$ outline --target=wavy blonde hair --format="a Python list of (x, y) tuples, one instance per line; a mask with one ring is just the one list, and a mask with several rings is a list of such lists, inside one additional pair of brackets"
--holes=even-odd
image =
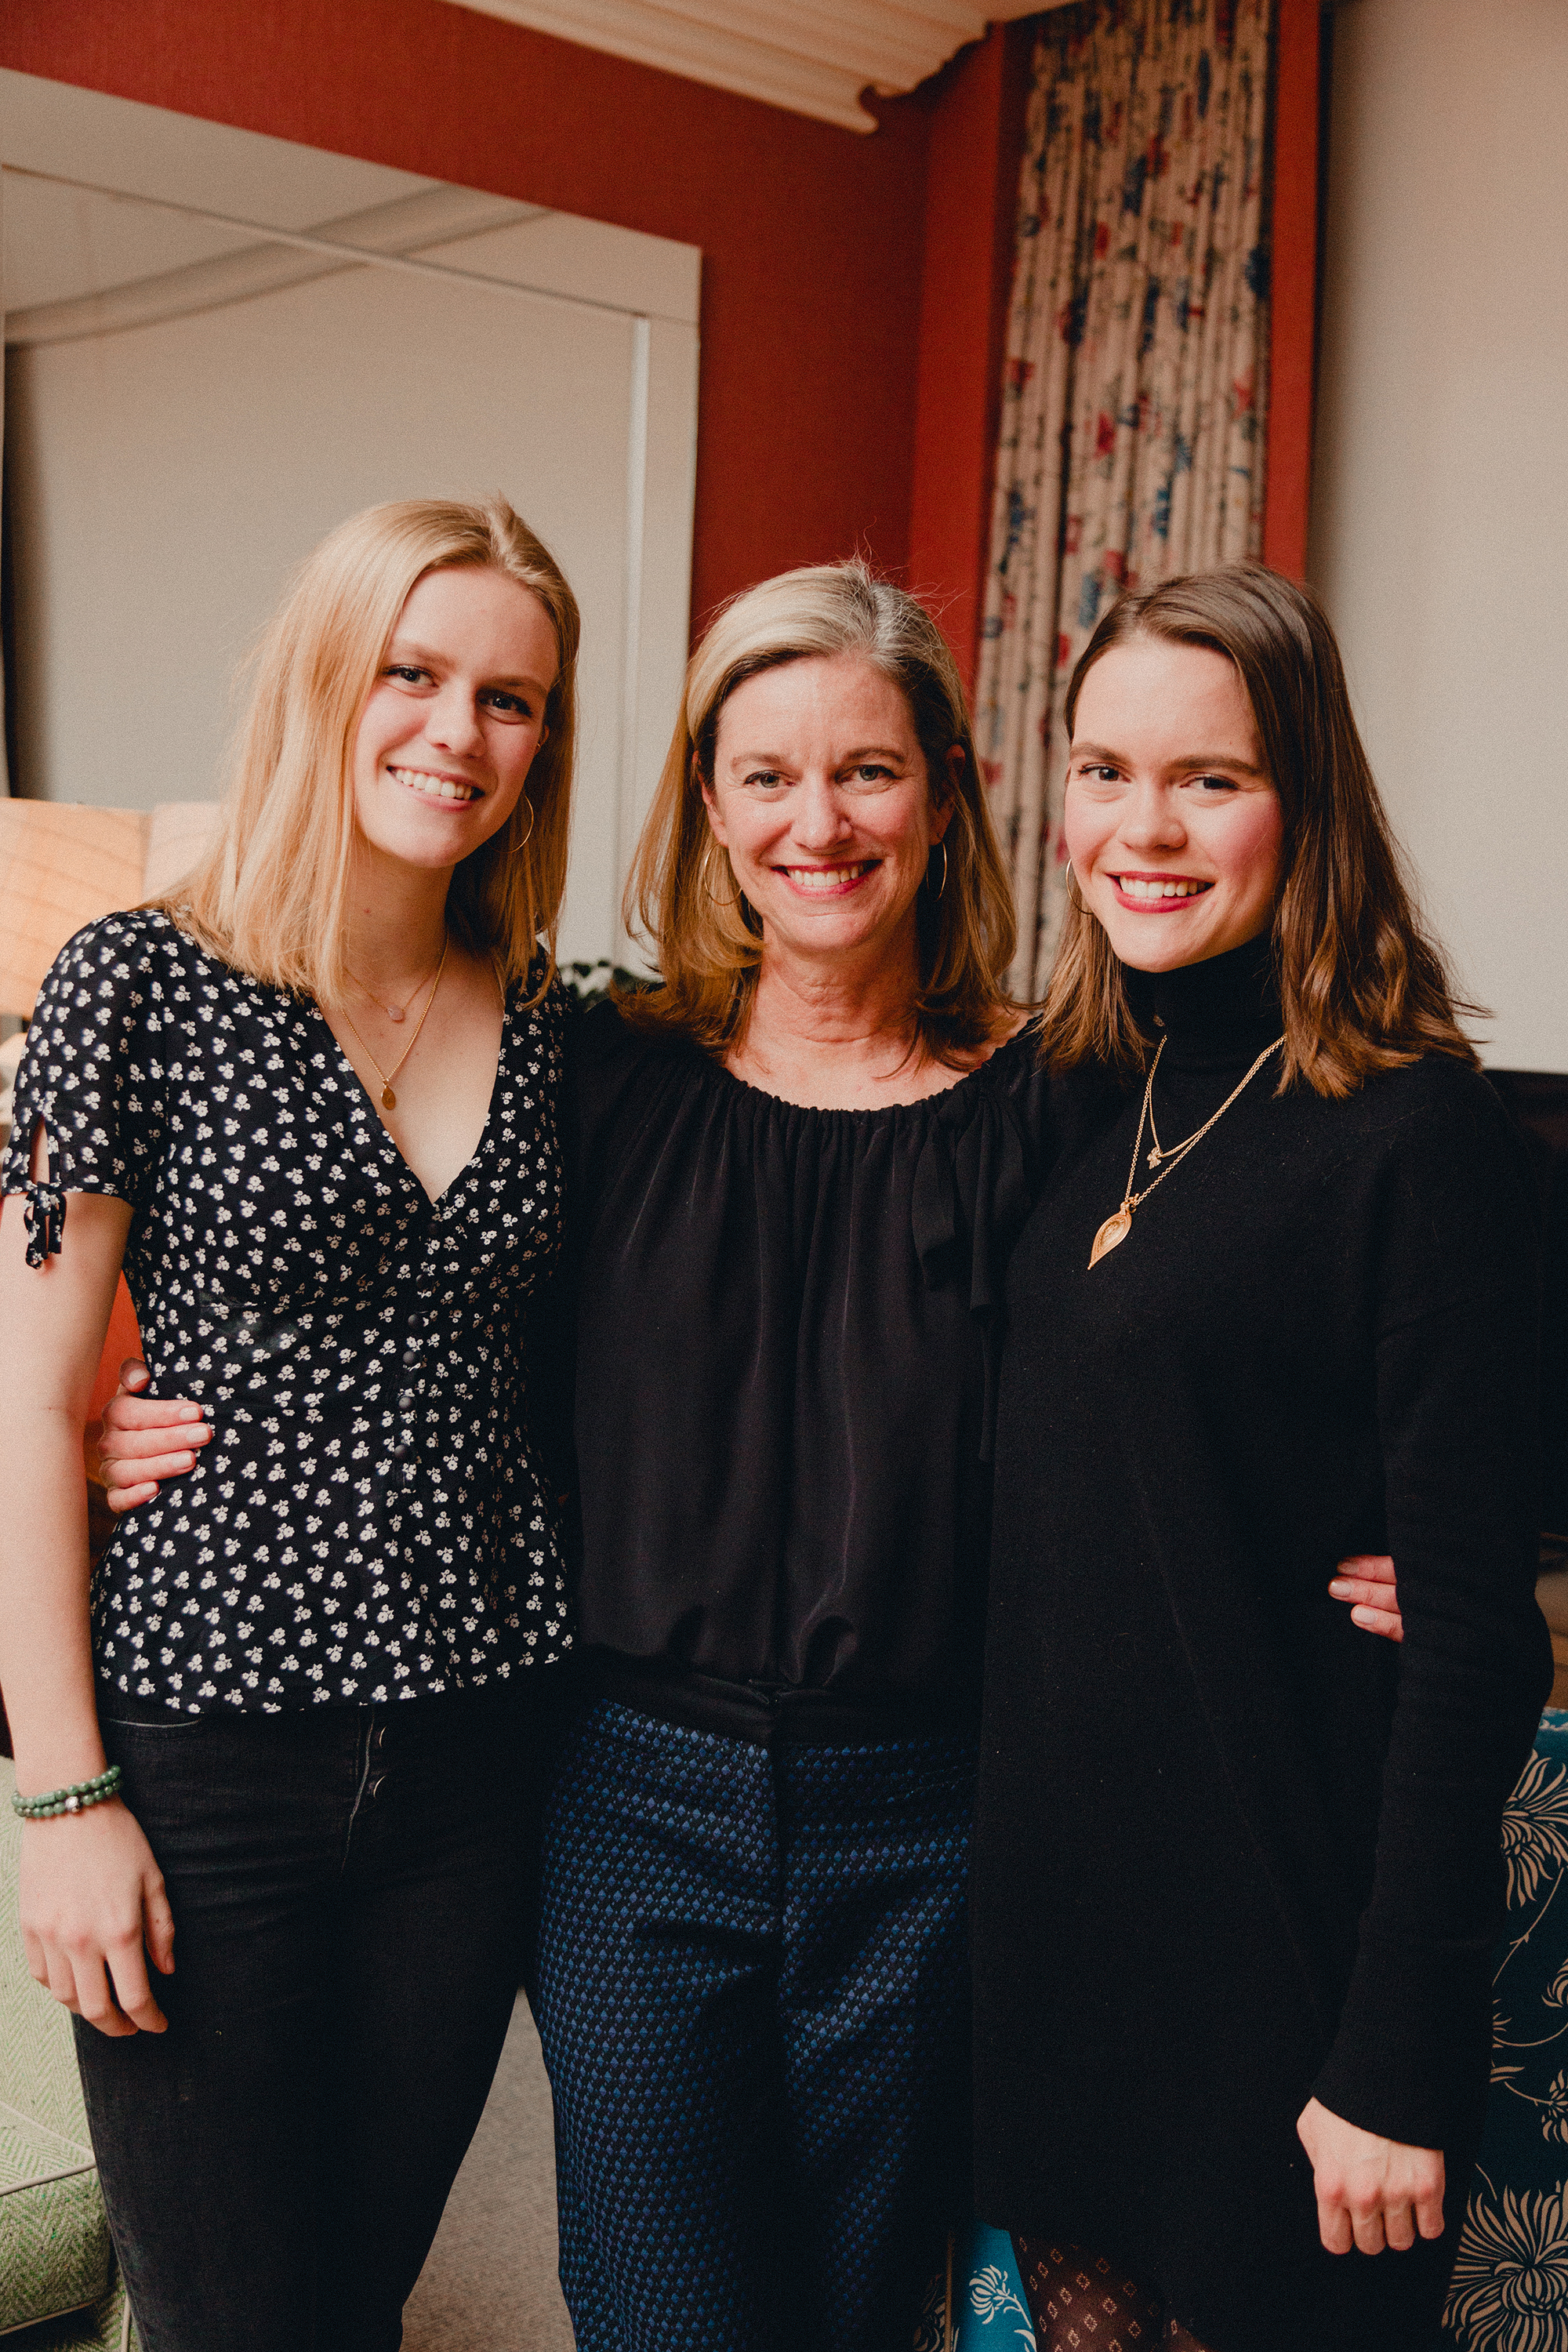
[[(1122, 597), (1100, 621), (1073, 671), (1064, 707), (1069, 740), (1083, 685), (1094, 665), (1119, 646), (1148, 638), (1217, 651), (1233, 662), (1250, 702), (1266, 770), (1279, 797), (1284, 823), (1281, 877), (1270, 934), (1285, 1033), (1279, 1091), (1300, 1082), (1325, 1097), (1349, 1096), (1369, 1076), (1436, 1053), (1479, 1066), (1458, 1016), (1480, 1011), (1456, 998), (1442, 950), (1423, 924), (1353, 716), (1340, 652), (1327, 616), (1310, 590), (1261, 565), (1247, 563), (1173, 578), (1145, 593)], [(1127, 1074), (1145, 1068), (1151, 1048), (1130, 1006), (1122, 970), (1100, 922), (1072, 897), (1039, 1020), (1042, 1057), (1062, 1068), (1098, 1059)]]
[(519, 803), (500, 831), (456, 868), (447, 901), (453, 929), (475, 953), (489, 955), (503, 990), (526, 977), (543, 942), (546, 966), (531, 1003), (547, 989), (555, 968), (555, 935), (565, 883), (576, 729), (575, 670), (581, 626), (575, 597), (550, 551), (500, 496), (476, 503), (416, 499), (375, 505), (343, 522), (308, 555), (251, 656), (254, 688), (232, 751), (230, 782), (217, 835), (207, 856), (187, 879), (151, 902), (232, 966), (322, 1003), (341, 1000), (347, 988), (345, 949), (354, 823), (352, 765), (357, 728), (405, 600), (418, 580), (435, 569), (489, 568), (535, 595), (553, 625), (559, 667), (543, 714), (549, 731), (528, 772), (531, 826)]
[(711, 832), (701, 792), (712, 775), (719, 721), (724, 702), (745, 679), (797, 660), (857, 654), (900, 689), (908, 704), (936, 805), (952, 807), (941, 895), (922, 889), (919, 904), (921, 983), (914, 1008), (920, 1044), (933, 1059), (954, 1065), (969, 1048), (995, 1040), (1011, 1008), (1004, 980), (1016, 940), (1014, 906), (981, 779), (962, 682), (938, 626), (913, 596), (854, 562), (791, 570), (742, 593), (721, 607), (689, 663), (676, 729), (628, 879), (622, 910), (627, 932), (647, 941), (664, 984), (651, 991), (617, 991), (623, 1013), (637, 1028), (679, 1032), (716, 1052), (744, 1036), (762, 956), (761, 925), (740, 893), (727, 853)]

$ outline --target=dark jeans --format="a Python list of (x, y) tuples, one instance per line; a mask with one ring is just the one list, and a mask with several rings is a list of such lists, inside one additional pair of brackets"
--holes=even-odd
[(416, 2278), (487, 2096), (523, 1967), (549, 1701), (542, 1675), (510, 1691), (299, 1713), (188, 1717), (102, 1700), (104, 1742), (167, 1881), (176, 1927), (174, 1977), (155, 1981), (170, 2030), (111, 2040), (79, 2020), (76, 2039), (91, 2132), (113, 2235), (146, 2352), (392, 2352), (402, 2343), (401, 2308)]

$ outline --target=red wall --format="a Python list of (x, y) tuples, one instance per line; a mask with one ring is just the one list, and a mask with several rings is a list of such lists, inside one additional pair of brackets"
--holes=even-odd
[(543, 36), (438, 0), (7, 0), (0, 15), (0, 65), (696, 244), (703, 248), (702, 356), (693, 612), (786, 565), (864, 551), (898, 570), (907, 562), (928, 113), (918, 102), (889, 105), (879, 134), (862, 136)]
[(1305, 577), (1309, 517), (1316, 337), (1322, 0), (1279, 0), (1278, 11), (1272, 235), (1268, 445), (1263, 561), (1297, 579)]
[[(880, 132), (863, 137), (434, 0), (4, 0), (0, 64), (689, 242), (703, 248), (702, 361), (693, 590), (694, 624), (721, 598), (784, 566), (862, 551), (929, 597), (970, 675), (982, 584), (1031, 35), (1027, 23), (995, 29), (916, 96), (882, 106)], [(1264, 552), (1287, 572), (1303, 568), (1310, 471), (1317, 195), (1318, 0), (1280, 0), (1270, 437)]]

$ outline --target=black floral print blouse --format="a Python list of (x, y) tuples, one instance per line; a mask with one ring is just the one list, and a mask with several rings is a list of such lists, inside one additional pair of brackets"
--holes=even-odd
[[(526, 1366), (529, 1304), (553, 1272), (562, 1241), (563, 1170), (556, 1114), (567, 1012), (558, 986), (532, 1009), (509, 1000), (489, 1119), (474, 1158), (434, 1203), (401, 1156), (317, 1009), (217, 961), (160, 912), (110, 916), (79, 932), (61, 953), (39, 994), (18, 1079), (4, 1189), (27, 1192), (30, 1259), (65, 1246), (69, 1192), (113, 1193), (134, 1211), (123, 1263), (156, 1392), (203, 1402), (215, 1432), (193, 1472), (121, 1520), (94, 1580), (94, 1651), (101, 1684), (195, 1714), (223, 1706), (270, 1713), (318, 1703), (377, 1703), (479, 1687), (562, 1657), (570, 1645), (558, 1514), (531, 1423)], [(28, 1144), (40, 1119), (51, 1140), (49, 1183), (28, 1182)]]

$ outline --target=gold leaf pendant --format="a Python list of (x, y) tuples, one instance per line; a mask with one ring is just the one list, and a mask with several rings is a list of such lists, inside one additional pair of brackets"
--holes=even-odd
[(1130, 1205), (1124, 1202), (1099, 1228), (1095, 1235), (1089, 1262), (1090, 1269), (1104, 1256), (1118, 1246), (1126, 1237), (1131, 1227), (1132, 1213)]

